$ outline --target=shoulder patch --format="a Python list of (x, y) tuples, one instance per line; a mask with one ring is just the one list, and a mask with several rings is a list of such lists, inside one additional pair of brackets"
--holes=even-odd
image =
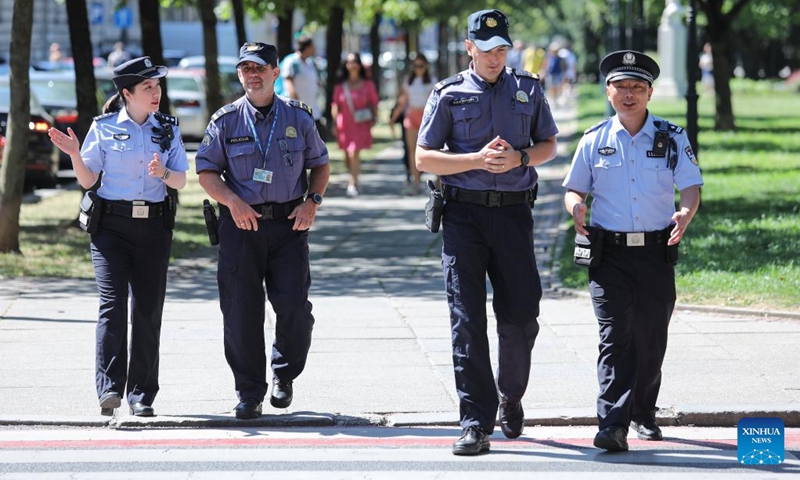
[(589, 128), (584, 131), (584, 134), (587, 134), (598, 129), (611, 119), (611, 117), (606, 118), (600, 122)]
[(93, 117), (93, 120), (99, 120), (110, 117), (115, 115), (120, 112), (111, 112), (103, 114)]
[(308, 114), (313, 116), (313, 113), (311, 107), (301, 101), (300, 101), (296, 99), (290, 99), (288, 102), (289, 105), (296, 108), (299, 108), (307, 112)]
[(227, 104), (216, 111), (212, 116), (210, 120), (211, 122), (215, 121), (222, 116), (235, 110), (237, 108), (232, 104)]
[(161, 124), (168, 123), (177, 126), (179, 125), (179, 120), (177, 117), (165, 114), (161, 112), (155, 112), (154, 115)]
[[(685, 130), (681, 127), (671, 123), (672, 122), (667, 122), (668, 128), (669, 131), (674, 132), (679, 134)], [(661, 122), (666, 120), (656, 120), (655, 119), (654, 124), (657, 128), (660, 128), (661, 124)]]
[(434, 90), (437, 92), (450, 85), (462, 82), (464, 77), (459, 73), (440, 81), (434, 86)]
[(533, 78), (537, 80), (539, 80), (539, 75), (521, 69), (519, 70), (515, 69), (511, 69), (511, 72), (514, 76), (519, 77), (524, 77)]

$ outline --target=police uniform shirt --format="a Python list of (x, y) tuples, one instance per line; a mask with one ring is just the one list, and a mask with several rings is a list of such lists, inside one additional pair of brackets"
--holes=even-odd
[[(591, 224), (610, 231), (631, 232), (656, 231), (668, 227), (672, 222), (671, 218), (675, 211), (675, 186), (680, 190), (696, 185), (702, 186), (703, 182), (698, 164), (685, 132), (679, 127), (671, 126), (668, 132), (674, 144), (663, 157), (654, 156), (653, 145), (655, 135), (658, 130), (656, 122), (666, 121), (648, 113), (644, 127), (632, 138), (615, 116), (588, 130), (579, 142), (570, 170), (563, 184), (566, 188), (592, 195)], [(677, 161), (674, 171), (667, 165), (672, 154), (677, 154)]]
[[(486, 144), (498, 135), (517, 149), (529, 147), (531, 143), (545, 140), (557, 134), (558, 130), (537, 78), (525, 71), (513, 71), (508, 67), (493, 85), (486, 82), (474, 71), (471, 63), (469, 69), (439, 83), (429, 97), (418, 138), (418, 145), (435, 149), (446, 148), (453, 153), (467, 153), (480, 151)], [(476, 190), (521, 191), (532, 188), (536, 184), (538, 176), (534, 168), (514, 168), (503, 174), (495, 174), (482, 170), (475, 170), (441, 177), (444, 184)]]
[[(289, 100), (275, 95), (272, 108), (265, 117), (243, 97), (224, 107), (212, 117), (196, 156), (196, 172), (210, 170), (222, 174), (228, 188), (245, 202), (254, 205), (270, 202), (285, 203), (303, 196), (308, 187), (306, 170), (329, 163), (328, 152), (316, 129), (312, 115), (305, 105), (295, 100)], [(267, 183), (254, 180), (255, 168), (271, 172), (271, 182)], [(266, 151), (274, 121), (275, 126), (268, 152)], [(262, 149), (268, 154), (265, 163)], [(252, 133), (251, 122), (257, 134)], [(260, 141), (260, 149), (256, 142)]]
[(158, 153), (161, 161), (170, 171), (187, 171), (189, 166), (184, 146), (180, 136), (179, 126), (172, 124), (174, 136), (167, 151), (161, 152), (161, 133), (154, 132), (153, 129), (162, 130), (161, 125), (152, 112), (141, 126), (129, 117), (125, 108), (117, 112), (96, 117), (86, 137), (81, 150), (81, 155), (88, 169), (97, 174), (103, 172), (102, 181), (97, 193), (101, 197), (107, 200), (143, 200), (151, 202), (162, 202), (166, 195), (166, 186), (160, 178), (149, 176), (148, 165), (153, 159), (154, 153)]

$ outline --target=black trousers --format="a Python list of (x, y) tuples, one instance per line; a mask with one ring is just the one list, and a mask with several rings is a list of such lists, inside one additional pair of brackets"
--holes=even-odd
[[(542, 290), (534, 254), (533, 221), (530, 206), (523, 205), (490, 208), (451, 200), (446, 206), (443, 218), (443, 267), (451, 324), (453, 358), (456, 386), (460, 401), (460, 418), (462, 429), (475, 425), (489, 432), (493, 432), (500, 394), (512, 402), (520, 402), (527, 388), (531, 365), (531, 353), (539, 328), (537, 319)], [(487, 293), (486, 282), (487, 274), (493, 288), (493, 307), (497, 322), (498, 350), (497, 384), (493, 376), (488, 342), (486, 305)]]
[[(109, 390), (115, 391), (126, 397), (129, 403), (141, 402), (151, 406), (159, 389), (158, 377), (160, 336), (168, 266), (173, 233), (165, 227), (163, 218), (137, 219), (114, 215), (104, 215), (100, 222), (99, 230), (91, 239), (91, 252), (100, 299), (99, 316), (96, 331), (96, 384), (98, 396)], [(130, 361), (128, 361), (128, 303), (130, 297)]]
[(225, 356), (234, 376), (235, 386), (239, 398), (262, 400), (266, 395), (268, 388), (266, 380), (265, 311), (265, 292), (276, 315), (276, 329), (271, 358), (273, 378), (292, 382), (304, 369), (310, 347), (314, 320), (308, 294), (311, 282), (309, 266), (308, 231), (292, 231), (293, 220), (277, 219), (260, 221), (258, 231), (248, 231), (237, 228), (229, 214), (219, 216), (219, 245), (218, 282), (221, 310), (223, 314)]
[(597, 402), (597, 412), (600, 429), (613, 425), (628, 426), (631, 420), (652, 419), (657, 411), (656, 403), (661, 385), (661, 369), (667, 346), (668, 328), (676, 298), (674, 267), (665, 261), (664, 244), (643, 247), (605, 246), (602, 265), (589, 269), (589, 286), (595, 314), (599, 323), (599, 354), (597, 370), (600, 389)]

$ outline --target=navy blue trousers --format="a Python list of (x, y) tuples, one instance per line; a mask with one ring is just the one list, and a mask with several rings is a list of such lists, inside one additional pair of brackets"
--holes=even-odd
[(240, 399), (263, 399), (267, 392), (265, 331), (265, 285), (267, 298), (276, 314), (276, 329), (271, 358), (273, 378), (288, 381), (294, 380), (304, 369), (310, 347), (314, 320), (308, 294), (311, 282), (309, 266), (308, 231), (292, 231), (293, 220), (279, 219), (259, 221), (257, 232), (238, 229), (229, 215), (221, 215), (219, 221), (219, 250), (218, 281), (221, 310), (223, 314), (225, 356), (234, 376), (235, 388)]
[[(99, 315), (96, 331), (96, 384), (98, 397), (108, 390), (116, 391), (131, 404), (141, 402), (151, 406), (159, 389), (158, 377), (160, 336), (168, 266), (173, 233), (165, 227), (163, 218), (137, 219), (105, 214), (101, 220), (98, 232), (91, 239), (91, 253), (100, 298)], [(130, 293), (130, 359), (128, 363), (128, 303)]]
[(627, 427), (632, 419), (638, 421), (654, 418), (661, 381), (661, 369), (667, 346), (668, 327), (676, 299), (674, 267), (665, 261), (664, 245), (637, 247), (613, 246), (605, 245), (601, 266), (589, 269), (589, 286), (595, 314), (599, 323), (600, 338), (597, 371), (600, 389), (597, 402), (597, 412), (600, 429), (614, 425)]
[[(521, 400), (527, 388), (531, 365), (531, 353), (539, 328), (537, 319), (542, 290), (534, 253), (533, 222), (530, 206), (521, 205), (490, 208), (451, 200), (446, 206), (443, 217), (443, 267), (451, 324), (453, 358), (456, 386), (460, 401), (460, 420), (462, 428), (476, 425), (489, 432), (493, 432), (500, 395), (515, 403)], [(493, 289), (493, 307), (497, 323), (498, 345), (498, 366), (496, 384), (491, 365), (487, 328), (486, 300), (487, 296), (486, 278), (487, 274)]]

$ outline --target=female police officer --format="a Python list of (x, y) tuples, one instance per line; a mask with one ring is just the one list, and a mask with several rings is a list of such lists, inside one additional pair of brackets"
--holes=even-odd
[[(72, 128), (67, 135), (55, 129), (49, 131), (51, 140), (71, 158), (77, 179), (83, 188), (88, 189), (93, 186), (102, 172), (102, 178), (92, 212), (95, 222), (99, 221), (91, 236), (91, 251), (100, 298), (96, 356), (96, 383), (102, 415), (111, 415), (120, 404), (123, 392), (135, 416), (154, 416), (152, 405), (159, 388), (158, 371), (160, 332), (168, 263), (171, 249), (174, 208), (167, 194), (166, 186), (179, 189), (185, 185), (188, 162), (180, 136), (177, 119), (158, 113), (161, 91), (158, 79), (167, 75), (167, 67), (154, 65), (149, 57), (140, 57), (115, 67), (113, 80), (118, 91), (104, 107), (104, 115), (96, 117), (81, 148)], [(131, 324), (130, 361), (128, 365), (127, 326), (128, 291), (131, 295)]]

